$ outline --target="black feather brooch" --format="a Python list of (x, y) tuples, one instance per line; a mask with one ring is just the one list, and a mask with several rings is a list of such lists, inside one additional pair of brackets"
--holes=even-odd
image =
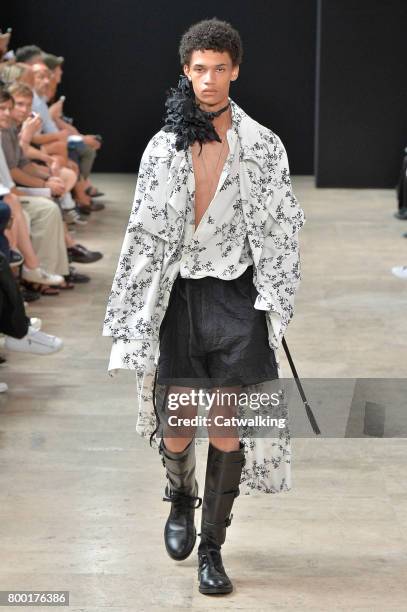
[(229, 108), (229, 103), (217, 112), (207, 112), (202, 110), (196, 102), (193, 88), (185, 74), (180, 76), (177, 88), (171, 88), (167, 94), (167, 98), (165, 104), (166, 110), (166, 114), (164, 118), (165, 123), (162, 129), (167, 132), (174, 132), (176, 136), (175, 146), (177, 151), (185, 150), (196, 141), (200, 143), (202, 151), (202, 143), (217, 140), (215, 141), (222, 142), (211, 121)]

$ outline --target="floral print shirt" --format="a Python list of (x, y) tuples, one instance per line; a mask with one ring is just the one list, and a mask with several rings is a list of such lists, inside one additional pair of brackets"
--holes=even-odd
[(196, 229), (194, 201), (195, 191), (195, 179), (192, 160), (191, 149), (187, 151), (188, 174), (187, 185), (187, 212), (180, 267), (180, 275), (184, 278), (197, 279), (210, 276), (225, 280), (231, 280), (239, 277), (252, 262), (246, 227), (244, 222), (240, 190), (239, 169), (239, 140), (236, 125), (232, 120), (232, 127), (226, 133), (229, 146), (229, 154), (225, 162), (214, 196)]

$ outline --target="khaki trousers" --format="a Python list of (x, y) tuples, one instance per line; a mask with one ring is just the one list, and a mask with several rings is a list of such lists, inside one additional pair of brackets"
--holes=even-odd
[(40, 196), (28, 196), (24, 195), (19, 197), (23, 209), (28, 215), (30, 222), (30, 233), (33, 247), (40, 261), (40, 266), (49, 273), (55, 274), (66, 275), (69, 273), (69, 265), (64, 233), (64, 229), (62, 217), (59, 207), (53, 200)]

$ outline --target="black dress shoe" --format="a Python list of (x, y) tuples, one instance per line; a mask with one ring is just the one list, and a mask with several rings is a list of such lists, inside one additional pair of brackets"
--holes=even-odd
[(80, 263), (91, 263), (95, 262), (99, 260), (103, 257), (103, 253), (91, 251), (82, 245), (77, 244), (72, 247), (68, 247), (68, 254), (73, 262)]
[(99, 211), (105, 209), (105, 205), (103, 203), (99, 202), (92, 202), (90, 206), (90, 210), (93, 212)]
[(89, 205), (79, 205), (77, 206), (78, 210), (81, 214), (88, 215), (92, 214), (90, 213), (92, 212), (96, 212), (104, 209), (105, 205), (101, 203), (95, 202), (93, 202)]
[(9, 254), (9, 265), (11, 268), (20, 266), (24, 261), (24, 257), (18, 252), (14, 250), (10, 249)]
[(89, 196), (93, 198), (100, 197), (105, 195), (105, 193), (101, 192), (95, 188), (97, 190), (93, 192), (91, 187), (87, 187), (85, 190), (85, 193)]
[(83, 215), (89, 216), (90, 215), (92, 211), (90, 206), (77, 204), (75, 208), (78, 214)]
[(87, 283), (91, 280), (89, 276), (80, 273), (76, 271), (76, 270), (73, 266), (69, 266), (69, 273), (68, 275), (64, 275), (65, 280), (68, 282), (78, 284)]
[(40, 292), (31, 290), (25, 287), (21, 287), (21, 293), (23, 300), (24, 301), (28, 303), (34, 301), (39, 300), (41, 296)]

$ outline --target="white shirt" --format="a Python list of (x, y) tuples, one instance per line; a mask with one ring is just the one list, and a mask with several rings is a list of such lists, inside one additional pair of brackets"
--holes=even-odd
[(195, 231), (195, 177), (193, 168), (191, 148), (187, 151), (188, 174), (187, 185), (187, 200), (186, 219), (180, 266), (180, 273), (183, 278), (197, 279), (209, 276), (225, 280), (235, 279), (242, 275), (248, 266), (252, 264), (252, 260), (241, 203), (239, 172), (239, 140), (236, 127), (234, 123), (226, 133), (229, 146), (229, 153), (226, 160), (213, 198)]
[(32, 109), (39, 114), (42, 120), (42, 128), (38, 133), (42, 133), (46, 134), (51, 133), (55, 133), (59, 131), (56, 125), (49, 112), (49, 109), (45, 97), (41, 97), (33, 90), (33, 98)]
[[(232, 126), (226, 133), (229, 146), (229, 154), (224, 165), (215, 194), (195, 230), (195, 177), (193, 167), (191, 147), (186, 152), (188, 168), (186, 218), (180, 266), (180, 275), (184, 278), (198, 279), (209, 276), (225, 280), (232, 280), (241, 276), (249, 265), (253, 263), (241, 202), (239, 171), (240, 166), (239, 159), (240, 148), (237, 127), (232, 114)], [(253, 307), (260, 310), (270, 311), (266, 301), (258, 294)], [(270, 317), (277, 332), (280, 327), (280, 317), (271, 310)]]

